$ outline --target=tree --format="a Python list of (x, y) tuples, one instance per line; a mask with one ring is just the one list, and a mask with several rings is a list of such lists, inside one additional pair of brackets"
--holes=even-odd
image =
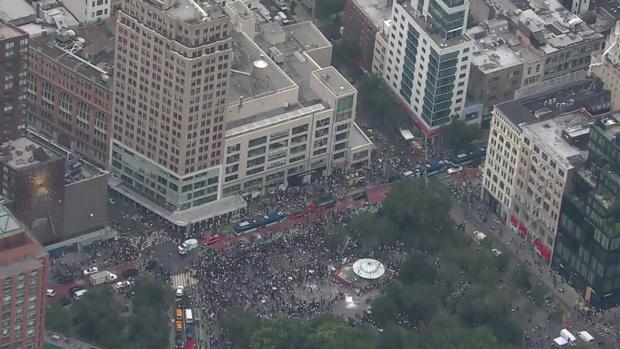
[(340, 66), (341, 65), (346, 66), (350, 66), (352, 62), (359, 58), (361, 54), (361, 50), (358, 44), (349, 40), (343, 39), (338, 43), (334, 45), (333, 50), (333, 57), (334, 65)]
[(347, 0), (316, 0), (315, 7), (316, 5), (316, 12), (318, 17), (323, 20), (329, 19), (333, 15), (337, 14), (343, 11)]
[(536, 305), (540, 306), (544, 304), (546, 291), (545, 292), (545, 288), (541, 285), (537, 284), (532, 288), (531, 295), (533, 300)]
[(457, 150), (461, 149), (480, 137), (481, 133), (480, 128), (476, 125), (468, 124), (463, 120), (454, 118), (450, 123), (441, 127), (441, 133), (445, 144), (453, 150)]
[(260, 327), (260, 320), (255, 313), (247, 311), (240, 307), (235, 307), (228, 310), (224, 313), (223, 321), (222, 323), (224, 327), (229, 329), (233, 343), (233, 348), (246, 348), (250, 347), (251, 339), (252, 334)]
[(418, 254), (411, 254), (403, 266), (400, 275), (401, 282), (408, 283), (422, 282), (424, 283), (431, 284), (435, 283), (437, 276), (437, 268), (432, 264), (422, 255), (422, 254), (416, 253)]
[(383, 210), (385, 220), (396, 226), (399, 233), (398, 239), (412, 247), (427, 250), (437, 250), (445, 244), (450, 242), (454, 234), (454, 223), (449, 215), (452, 204), (450, 197), (442, 184), (434, 180), (427, 184), (425, 180), (420, 178), (402, 180), (393, 186), (384, 201)]
[(53, 330), (53, 331), (67, 335), (70, 335), (73, 329), (72, 323), (73, 321), (71, 312), (67, 309), (57, 302), (54, 302), (49, 305), (46, 312), (46, 328)]
[(342, 248), (346, 242), (347, 238), (347, 233), (344, 227), (340, 225), (330, 225), (325, 228), (325, 241), (329, 249), (337, 251)]
[(75, 306), (75, 323), (78, 334), (83, 338), (96, 343), (101, 343), (106, 336), (118, 336), (124, 328), (124, 320), (120, 315), (120, 306), (111, 294), (107, 292), (107, 288), (93, 288), (86, 293)]
[(373, 119), (379, 127), (386, 128), (395, 127), (399, 127), (408, 123), (408, 119), (406, 114), (401, 108), (391, 90), (385, 83), (383, 79), (379, 76), (372, 74), (364, 77), (358, 84), (359, 98), (362, 102), (375, 116)]
[(528, 290), (531, 288), (530, 273), (526, 265), (520, 263), (514, 270), (512, 275), (512, 279), (518, 287), (524, 290)]
[(133, 307), (138, 310), (143, 307), (148, 308), (154, 308), (152, 307), (161, 308), (161, 304), (170, 304), (173, 298), (172, 289), (168, 287), (166, 287), (160, 282), (151, 277), (143, 276), (136, 280), (133, 301)]
[(501, 254), (495, 258), (494, 261), (495, 268), (499, 271), (504, 271), (507, 267), (509, 263), (509, 259), (507, 255), (505, 254)]
[(295, 13), (295, 10), (298, 4), (296, 0), (291, 0), (290, 4), (289, 5), (291, 13)]
[(298, 348), (302, 348), (304, 345), (306, 337), (307, 325), (301, 321), (294, 319), (278, 318), (257, 330), (252, 334), (250, 348), (253, 349), (277, 349)]

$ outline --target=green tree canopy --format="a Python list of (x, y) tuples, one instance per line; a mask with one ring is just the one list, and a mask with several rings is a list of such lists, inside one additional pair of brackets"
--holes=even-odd
[(347, 0), (316, 0), (315, 4), (316, 8), (316, 13), (318, 17), (324, 20), (329, 18), (331, 16), (339, 13), (343, 11)]
[(71, 312), (60, 304), (59, 302), (54, 302), (49, 305), (46, 312), (46, 328), (66, 335), (70, 335), (73, 329), (73, 318)]
[(400, 107), (396, 98), (390, 88), (385, 83), (381, 77), (373, 74), (362, 77), (362, 80), (358, 83), (359, 98), (365, 107), (373, 113), (375, 124), (383, 128), (390, 127), (399, 127), (408, 124), (408, 120), (407, 115), (404, 110)]
[(106, 288), (92, 288), (85, 294), (75, 306), (74, 312), (76, 329), (81, 338), (97, 343), (101, 343), (106, 336), (116, 336), (123, 331), (125, 323), (123, 318), (120, 315), (120, 306), (113, 296), (108, 292)]
[(469, 124), (460, 119), (453, 119), (450, 123), (441, 127), (441, 132), (444, 143), (452, 149), (458, 150), (470, 144), (481, 136), (480, 128), (476, 125)]

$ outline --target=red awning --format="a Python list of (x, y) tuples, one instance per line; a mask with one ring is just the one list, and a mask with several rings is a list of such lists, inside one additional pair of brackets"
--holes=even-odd
[(518, 229), (519, 233), (522, 237), (526, 237), (528, 233), (527, 228), (524, 224), (520, 223), (519, 222)]
[(512, 216), (511, 219), (511, 225), (516, 228), (518, 225), (518, 221), (516, 217), (514, 216)]
[(543, 243), (540, 239), (535, 239), (534, 244), (537, 250), (546, 262), (550, 261), (551, 257), (551, 249), (544, 244)]

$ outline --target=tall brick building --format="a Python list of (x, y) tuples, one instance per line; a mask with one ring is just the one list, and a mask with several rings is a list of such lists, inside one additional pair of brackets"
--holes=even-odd
[(0, 21), (0, 144), (6, 140), (16, 138), (20, 130), (24, 129), (23, 110), (23, 87), (26, 83), (27, 67), (28, 34), (13, 25)]
[(29, 128), (35, 129), (41, 134), (102, 168), (108, 168), (112, 123), (112, 71), (114, 43), (112, 22), (104, 22), (74, 30), (61, 31), (53, 35), (41, 36), (30, 40), (29, 77), (27, 92), (29, 111), (27, 118)]
[(11, 215), (6, 207), (0, 205), (0, 286), (2, 286), (2, 320), (0, 334), (0, 349), (42, 349), (44, 344), (47, 276), (49, 265), (49, 261), (47, 253), (36, 240), (32, 238), (15, 218)]
[(347, 0), (345, 7), (345, 11), (343, 27), (343, 35), (346, 40), (359, 45), (361, 53), (361, 62), (356, 62), (364, 67), (363, 68), (370, 71), (372, 63), (376, 33), (381, 30), (384, 21), (390, 19), (393, 0)]

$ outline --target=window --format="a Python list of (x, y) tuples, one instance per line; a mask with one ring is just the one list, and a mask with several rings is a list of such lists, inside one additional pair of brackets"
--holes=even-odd
[(308, 124), (304, 124), (306, 125), (301, 125), (293, 128), (292, 130), (292, 134), (298, 134), (304, 132), (306, 132), (308, 129)]
[(335, 119), (336, 122), (344, 120), (351, 117), (352, 113), (353, 101), (353, 95), (351, 95), (338, 99), (336, 104)]
[(267, 137), (265, 136), (257, 138), (256, 138), (249, 141), (249, 147), (251, 148), (264, 143), (267, 141)]

